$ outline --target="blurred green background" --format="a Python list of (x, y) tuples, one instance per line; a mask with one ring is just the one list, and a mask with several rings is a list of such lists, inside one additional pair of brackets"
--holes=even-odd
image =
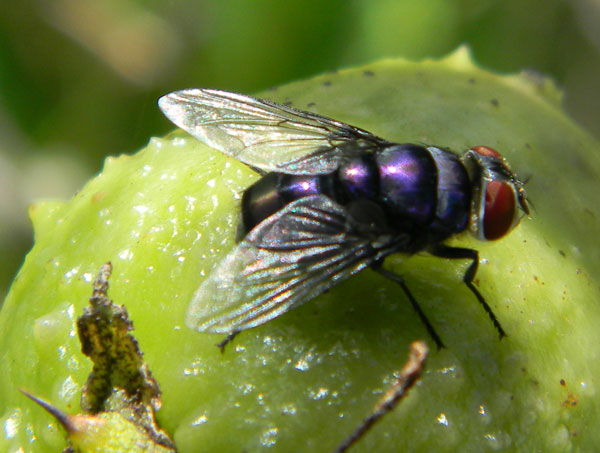
[(132, 152), (144, 145), (150, 136), (164, 134), (172, 128), (156, 108), (156, 99), (166, 92), (188, 87), (212, 87), (248, 93), (341, 67), (361, 64), (385, 57), (403, 56), (413, 59), (444, 56), (463, 42), (470, 45), (476, 61), (487, 68), (507, 73), (527, 69), (550, 75), (565, 89), (564, 105), (569, 114), (598, 138), (600, 131), (600, 0), (330, 0), (279, 1), (275, 0), (111, 0), (24, 0), (20, 2), (0, 1), (0, 301), (33, 241), (26, 208), (33, 200), (71, 197), (89, 177), (101, 169), (104, 156)]

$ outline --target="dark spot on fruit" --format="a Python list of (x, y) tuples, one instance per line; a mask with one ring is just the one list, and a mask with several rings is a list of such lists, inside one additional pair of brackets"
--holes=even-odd
[(363, 72), (363, 75), (369, 77), (371, 77), (375, 75), (376, 74), (372, 71), (367, 70)]

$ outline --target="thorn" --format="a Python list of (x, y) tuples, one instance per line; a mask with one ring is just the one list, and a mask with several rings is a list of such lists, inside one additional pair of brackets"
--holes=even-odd
[(77, 431), (77, 427), (75, 423), (73, 423), (73, 416), (69, 415), (55, 407), (50, 403), (40, 398), (35, 396), (22, 388), (18, 388), (18, 390), (43, 408), (53, 416), (65, 429), (69, 433)]

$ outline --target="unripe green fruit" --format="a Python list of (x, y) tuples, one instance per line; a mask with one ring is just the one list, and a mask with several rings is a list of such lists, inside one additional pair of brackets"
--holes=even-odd
[[(170, 433), (180, 451), (255, 451), (269, 447), (277, 451), (330, 451), (354, 429), (393, 380), (393, 372), (404, 365), (409, 343), (418, 338), (433, 343), (398, 286), (368, 270), (276, 320), (240, 334), (222, 355), (215, 346), (223, 336), (195, 332), (184, 326), (185, 311), (194, 291), (219, 260), (233, 247), (242, 191), (259, 177), (252, 170), (180, 132), (152, 141), (138, 154), (107, 159), (103, 171), (68, 202), (42, 202), (31, 207), (36, 240), (0, 312), (0, 425), (0, 451), (53, 452), (65, 447), (64, 433), (50, 416), (16, 390), (21, 386), (69, 413), (79, 412), (80, 391), (92, 366), (81, 352), (74, 325), (91, 295), (91, 283), (102, 263), (112, 261), (114, 268), (108, 297), (127, 307), (142, 352), (163, 392), (163, 406), (157, 415), (161, 426)], [(485, 245), (467, 237), (454, 238), (452, 243), (479, 249), (482, 261), (475, 281), (509, 336), (501, 341), (484, 311), (461, 281), (466, 264), (429, 257), (391, 257), (385, 265), (403, 276), (448, 349), (431, 352), (422, 379), (395, 411), (387, 415), (357, 446), (355, 451), (485, 451), (489, 450), (590, 451), (600, 445), (598, 381), (600, 374), (600, 289), (599, 285), (600, 145), (568, 119), (558, 106), (559, 94), (549, 81), (531, 76), (500, 76), (476, 68), (463, 50), (444, 60), (416, 63), (390, 59), (293, 83), (260, 96), (347, 122), (392, 141), (434, 144), (461, 152), (474, 145), (489, 145), (502, 153), (522, 178), (532, 177), (526, 188), (535, 208), (508, 237)]]

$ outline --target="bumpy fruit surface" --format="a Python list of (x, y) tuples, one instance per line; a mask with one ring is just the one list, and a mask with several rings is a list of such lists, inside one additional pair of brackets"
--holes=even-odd
[[(114, 268), (109, 295), (117, 304), (125, 304), (135, 327), (134, 334), (164, 395), (158, 421), (173, 437), (180, 451), (258, 451), (272, 446), (276, 451), (330, 451), (363, 419), (404, 363), (409, 344), (417, 338), (433, 343), (399, 287), (368, 270), (288, 314), (238, 336), (223, 355), (215, 346), (222, 336), (194, 332), (184, 325), (185, 310), (197, 286), (234, 244), (241, 192), (259, 176), (242, 164), (206, 147), (180, 131), (152, 141), (138, 154), (107, 159), (103, 171), (68, 202), (42, 202), (31, 207), (36, 240), (0, 312), (0, 423), (0, 451), (53, 452), (65, 447), (64, 434), (48, 414), (16, 390), (21, 386), (70, 413), (79, 412), (80, 391), (92, 364), (81, 354), (74, 323), (91, 295), (91, 282), (103, 262), (112, 261)], [(467, 264), (428, 257), (393, 257), (385, 265), (402, 275), (448, 348), (431, 353), (422, 379), (405, 400), (358, 444), (356, 451), (481, 451), (493, 450), (590, 451), (600, 445), (598, 379), (600, 375), (600, 289), (599, 285), (600, 145), (568, 119), (558, 106), (559, 94), (549, 81), (531, 76), (500, 76), (476, 68), (463, 50), (444, 60), (417, 62), (387, 60), (286, 85), (259, 95), (359, 126), (391, 141), (433, 144), (459, 151), (485, 144), (500, 151), (519, 175), (530, 180), (526, 188), (535, 208), (514, 232), (500, 241), (483, 244), (462, 236), (452, 243), (479, 249), (481, 262), (476, 282), (509, 336), (501, 341), (480, 305), (460, 280)]]

